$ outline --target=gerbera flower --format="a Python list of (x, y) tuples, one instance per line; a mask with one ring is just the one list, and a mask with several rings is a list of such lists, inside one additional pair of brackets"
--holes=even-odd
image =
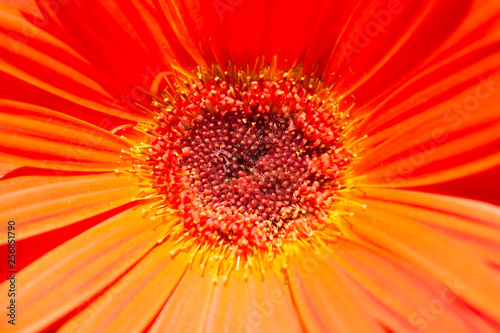
[(2, 4), (0, 8), (0, 160), (0, 214), (6, 281), (1, 284), (2, 331), (120, 332), (253, 331), (320, 332), (500, 332), (499, 224), (498, 187), (500, 128), (500, 5), (497, 0), (433, 1), (309, 1), (305, 2), (224, 0), (206, 1), (41, 1), (29, 10)]

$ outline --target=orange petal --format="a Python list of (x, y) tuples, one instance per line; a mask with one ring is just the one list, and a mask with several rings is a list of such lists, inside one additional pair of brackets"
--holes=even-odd
[(7, 163), (0, 161), (0, 179), (2, 178), (8, 173), (20, 167), (17, 164)]
[(5, 161), (22, 165), (61, 170), (76, 170), (109, 171), (131, 167), (131, 161), (122, 159), (121, 149), (129, 149), (129, 145), (125, 141), (114, 135), (95, 126), (57, 112), (33, 105), (12, 101), (0, 100), (0, 144), (2, 148), (0, 158)]
[(207, 317), (207, 313), (211, 302), (211, 298), (215, 284), (213, 280), (212, 272), (212, 268), (206, 268), (205, 273), (198, 265), (193, 265), (193, 269), (188, 269), (160, 312), (154, 322), (150, 330), (151, 333), (172, 332), (202, 332)]
[(370, 315), (370, 311), (360, 301), (355, 290), (348, 280), (326, 262), (324, 255), (315, 253), (311, 250), (302, 250), (290, 260), (287, 274), (294, 303), (308, 332), (384, 332), (381, 326), (376, 323)]
[(40, 15), (40, 12), (38, 7), (36, 4), (35, 0), (1, 0), (4, 2), (10, 5), (15, 6), (18, 8), (22, 9), (24, 11), (33, 15)]
[(246, 281), (242, 271), (235, 271), (229, 278), (226, 286), (222, 283), (218, 284), (214, 288), (203, 331), (208, 332), (301, 332), (301, 325), (287, 289), (283, 282), (278, 279), (274, 272), (269, 271), (262, 275), (255, 271)]
[[(360, 236), (368, 243), (397, 256), (428, 272), (447, 285), (447, 287), (473, 308), (500, 323), (500, 315), (495, 307), (496, 299), (500, 299), (500, 285), (498, 272), (491, 267), (474, 251), (470, 251), (470, 246), (465, 242), (458, 241), (441, 232), (437, 231), (421, 222), (428, 218), (436, 206), (436, 212), (448, 210), (448, 214), (461, 215), (464, 220), (469, 219), (471, 224), (484, 216), (489, 216), (497, 226), (500, 222), (500, 216), (496, 207), (479, 203), (475, 205), (473, 201), (461, 200), (435, 195), (419, 197), (421, 201), (425, 202), (429, 210), (411, 211), (401, 210), (400, 214), (395, 213), (389, 207), (370, 205), (370, 201), (364, 201), (362, 193), (350, 199), (369, 205), (367, 209), (363, 210), (355, 208), (355, 215), (350, 221), (352, 225), (352, 231)], [(414, 198), (411, 192), (396, 190), (373, 190), (370, 194), (383, 202), (386, 195), (392, 191), (390, 197), (409, 202)], [(475, 206), (470, 215), (467, 211), (471, 206)], [(498, 254), (499, 250), (493, 247), (490, 249)], [(450, 219), (447, 223), (455, 222)], [(406, 196), (410, 196), (405, 199), (400, 199)], [(498, 239), (494, 242), (498, 244)], [(428, 220), (433, 223), (432, 219)]]
[(467, 248), (466, 252), (475, 256), (479, 262), (481, 260), (485, 263), (500, 266), (500, 221), (500, 209), (496, 206), (466, 199), (408, 191), (398, 191), (379, 189), (364, 189), (363, 201), (371, 208), (386, 211), (405, 218), (410, 218), (437, 231), (450, 241), (455, 241), (457, 247)]
[(444, 284), (425, 271), (391, 254), (345, 240), (330, 245), (332, 250), (328, 252), (328, 261), (336, 271), (342, 272), (349, 280), (365, 308), (369, 309), (369, 315), (383, 326), (394, 332), (412, 332), (417, 330), (429, 332), (492, 332), (492, 328), (479, 316), (474, 312), (455, 294)]
[[(15, 220), (19, 229), (18, 240), (59, 228), (94, 216), (122, 205), (131, 201), (133, 197), (138, 195), (139, 189), (136, 184), (137, 179), (128, 173), (117, 174), (113, 173), (104, 173), (106, 174), (66, 176), (57, 177), (53, 176), (24, 176), (8, 179), (0, 182), (0, 220)], [(7, 226), (0, 226), (0, 232), (6, 232)], [(7, 239), (2, 239), (0, 243), (4, 244)]]
[[(132, 266), (146, 253), (157, 244), (158, 240), (165, 231), (161, 226), (161, 222), (152, 220), (147, 217), (139, 209), (126, 211), (98, 225), (67, 242), (50, 252), (23, 270), (17, 275), (18, 281), (23, 281), (22, 290), (17, 297), (18, 313), (22, 313), (23, 318), (16, 327), (20, 331), (39, 331), (51, 325), (88, 300), (114, 281)], [(0, 304), (5, 308), (9, 300), (7, 296), (8, 280), (1, 285)], [(8, 325), (6, 321), (0, 321), (0, 329), (4, 330)]]
[(189, 263), (190, 255), (182, 252), (173, 259), (170, 252), (176, 244), (169, 242), (165, 242), (156, 247), (143, 258), (129, 271), (101, 295), (58, 329), (61, 332), (67, 332), (77, 328), (82, 331), (89, 332), (143, 332), (154, 318), (181, 279)]

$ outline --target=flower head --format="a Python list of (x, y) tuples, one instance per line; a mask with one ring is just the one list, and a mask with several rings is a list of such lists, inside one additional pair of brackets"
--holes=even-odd
[(278, 72), (275, 63), (252, 74), (238, 69), (231, 63), (225, 72), (216, 64), (210, 72), (203, 67), (196, 78), (188, 77), (172, 85), (161, 94), (162, 98), (153, 100), (156, 114), (154, 122), (141, 124), (135, 128), (150, 137), (149, 142), (132, 147), (129, 153), (136, 163), (132, 172), (144, 179), (141, 200), (158, 199), (148, 207), (160, 216), (167, 215), (181, 223), (170, 232), (188, 235), (201, 242), (209, 244), (217, 254), (221, 249), (234, 258), (253, 256), (263, 249), (270, 256), (299, 240), (313, 237), (315, 230), (325, 230), (338, 233), (331, 216), (338, 191), (346, 188), (346, 170), (355, 155), (351, 150), (353, 142), (345, 142), (346, 136), (353, 128), (349, 118), (349, 108), (341, 113), (339, 103), (318, 79), (292, 69), (286, 73)]
[(0, 5), (0, 77), (2, 81), (0, 96), (0, 201), (4, 250), (15, 256), (0, 297), (9, 317), (0, 327), (24, 331), (101, 332), (269, 331), (350, 332), (494, 332), (500, 330), (496, 300), (500, 298), (499, 276), (500, 218), (497, 196), (483, 194), (496, 186), (499, 157), (499, 7), (495, 1), (365, 1), (342, 3), (335, 1), (292, 2), (202, 1), (40, 1), (28, 11), (4, 4)]

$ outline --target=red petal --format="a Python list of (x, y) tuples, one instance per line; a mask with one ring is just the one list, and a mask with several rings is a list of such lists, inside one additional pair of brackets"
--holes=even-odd
[(134, 104), (131, 99), (136, 97), (138, 102), (149, 102), (150, 97), (142, 91), (148, 91), (149, 86), (136, 89), (126, 82), (122, 82), (94, 64), (90, 64), (91, 60), (85, 54), (85, 50), (77, 51), (63, 32), (54, 28), (54, 20), (44, 21), (40, 18), (24, 17), (9, 6), (1, 5), (0, 14), (0, 51), (2, 55), (0, 63), (0, 77), (3, 83), (0, 96), (6, 96), (10, 99), (19, 100), (58, 110), (91, 122), (108, 130), (123, 123), (125, 119), (140, 121), (150, 116)]
[[(62, 30), (66, 37), (64, 42), (85, 56), (95, 67), (99, 68), (112, 77), (129, 84), (133, 91), (127, 90), (122, 92), (133, 97), (134, 93), (141, 93), (137, 90), (149, 91), (152, 81), (163, 72), (171, 70), (171, 65), (174, 61), (169, 54), (168, 43), (163, 35), (156, 18), (157, 14), (148, 2), (138, 0), (127, 2), (111, 1), (103, 2), (94, 0), (84, 1), (75, 0), (59, 5), (49, 0), (41, 0), (40, 5), (42, 12), (52, 21), (56, 24), (44, 28), (54, 34)], [(143, 94), (139, 99), (148, 99)]]
[(362, 181), (365, 186), (416, 186), (436, 183), (459, 178), (488, 169), (500, 164), (500, 154), (497, 148), (500, 143), (500, 114), (495, 111), (500, 101), (499, 78), (500, 72), (490, 73), (498, 64), (499, 53), (471, 66), (456, 74), (445, 77), (439, 82), (415, 94), (413, 99), (382, 111), (378, 109), (359, 131), (366, 131), (369, 136), (365, 144), (367, 148), (366, 153), (355, 167), (357, 175), (365, 174), (367, 178)]
[[(185, 43), (187, 51), (178, 45), (171, 46), (182, 66), (193, 68), (198, 61), (200, 48), (205, 63), (215, 61), (223, 64), (229, 59), (244, 67), (248, 64), (252, 70), (257, 57), (264, 58), (263, 64), (270, 62), (277, 55), (280, 68), (287, 69), (293, 65), (304, 64), (307, 71), (317, 70), (317, 74), (322, 74), (346, 24), (366, 14), (360, 10), (353, 14), (356, 9), (384, 9), (388, 5), (369, 1), (339, 3), (325, 0), (314, 0), (306, 2), (294, 2), (292, 6), (289, 1), (282, 0), (269, 2), (264, 0), (255, 2), (236, 1), (232, 2), (217, 0), (209, 2), (197, 1), (179, 1), (172, 0), (165, 2), (154, 1), (158, 6), (162, 6), (167, 18), (163, 22), (162, 26), (168, 26), (168, 22), (173, 22), (165, 34), (168, 40), (178, 40), (180, 36)], [(408, 9), (407, 16), (416, 15)], [(188, 51), (189, 57), (181, 56)]]
[[(355, 82), (345, 94), (353, 92), (365, 100), (359, 103), (354, 114), (366, 117), (358, 129), (359, 135), (369, 134), (366, 143), (367, 153), (356, 167), (359, 175), (368, 175), (363, 185), (390, 186), (417, 186), (436, 183), (463, 177), (498, 165), (500, 161), (498, 146), (497, 125), (500, 121), (496, 107), (500, 100), (498, 67), (500, 35), (495, 25), (499, 18), (500, 8), (498, 1), (480, 0), (473, 2), (456, 29), (449, 35), (447, 40), (427, 54), (418, 65), (399, 80), (392, 76), (392, 82), (383, 93), (379, 90), (379, 96), (369, 104), (363, 105), (367, 100), (366, 91), (376, 91), (382, 83), (370, 74), (363, 77), (371, 79), (371, 84), (363, 85), (364, 79)], [(403, 73), (408, 70), (395, 68)], [(408, 50), (420, 50), (419, 46)]]
[[(357, 11), (353, 13), (354, 19), (346, 25), (345, 32), (339, 38), (328, 72), (334, 77), (340, 94), (344, 96), (354, 93), (358, 106), (362, 106), (380, 96), (390, 94), (439, 61), (452, 59), (470, 46), (498, 30), (493, 23), (498, 20), (500, 9), (499, 3), (494, 0), (462, 0), (452, 3), (444, 1), (389, 1), (377, 2), (369, 1)], [(406, 99), (412, 96), (406, 94)]]
[(443, 183), (418, 187), (418, 191), (449, 195), (481, 201), (500, 206), (500, 195), (498, 195), (498, 188), (500, 188), (500, 180), (497, 180), (500, 173), (500, 166), (463, 178)]

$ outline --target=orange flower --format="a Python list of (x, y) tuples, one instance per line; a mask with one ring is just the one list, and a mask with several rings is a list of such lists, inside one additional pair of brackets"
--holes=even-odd
[(500, 216), (498, 186), (500, 127), (500, 6), (497, 0), (431, 1), (398, 0), (345, 2), (318, 0), (304, 2), (227, 0), (195, 1), (41, 1), (27, 10), (0, 3), (0, 204), (3, 282), (1, 288), (1, 332), (189, 332), (193, 331), (238, 332), (499, 332), (500, 266)]

